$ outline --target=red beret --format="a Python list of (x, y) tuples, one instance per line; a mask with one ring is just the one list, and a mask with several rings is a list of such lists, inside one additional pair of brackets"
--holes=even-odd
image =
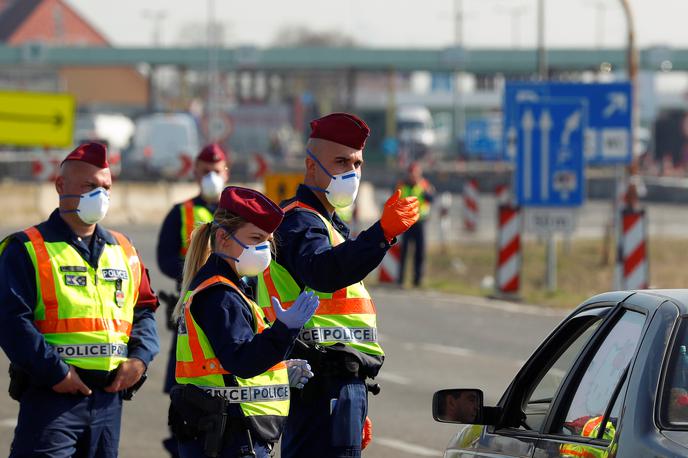
[(226, 154), (224, 150), (217, 143), (213, 143), (208, 145), (204, 147), (198, 155), (196, 160), (212, 163), (216, 163), (227, 159)]
[(95, 142), (85, 143), (80, 145), (69, 154), (62, 162), (63, 165), (67, 161), (81, 161), (86, 162), (100, 168), (108, 168), (109, 166), (107, 159), (107, 151), (105, 145)]
[(263, 230), (269, 233), (274, 232), (282, 221), (284, 214), (283, 210), (271, 200), (259, 192), (251, 189), (233, 186), (229, 186), (224, 189), (220, 198), (219, 207), (239, 216)]
[(310, 122), (311, 132), (310, 138), (319, 138), (341, 144), (357, 150), (363, 150), (366, 140), (370, 134), (370, 129), (364, 121), (355, 115), (346, 113), (333, 113)]

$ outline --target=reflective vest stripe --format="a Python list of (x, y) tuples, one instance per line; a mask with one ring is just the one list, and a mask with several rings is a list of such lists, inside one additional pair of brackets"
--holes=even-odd
[[(271, 305), (268, 307), (264, 307), (263, 311), (265, 315), (270, 322), (274, 322), (276, 319), (276, 315), (272, 306), (271, 298), (274, 297), (280, 299), (280, 296), (270, 274), (270, 267), (263, 272), (263, 277), (269, 296), (268, 301)], [(283, 308), (291, 306), (293, 304), (293, 300), (292, 302), (286, 303), (281, 304)]]
[(222, 397), (231, 403), (261, 402), (280, 401), (289, 400), (289, 385), (273, 385), (263, 386), (257, 385), (255, 386), (233, 387), (220, 387), (198, 386), (209, 394)]
[(34, 324), (41, 333), (46, 334), (69, 333), (107, 331), (111, 331), (129, 335), (132, 327), (132, 323), (122, 320), (111, 320), (100, 318), (64, 318), (53, 320), (37, 320)]
[(336, 327), (316, 327), (312, 328), (304, 329), (299, 333), (300, 339), (307, 343), (343, 342), (375, 343), (378, 341), (377, 334), (377, 328), (358, 328)]
[[(347, 289), (341, 289), (334, 292), (331, 299), (321, 298), (318, 308), (314, 315), (331, 315), (354, 314), (376, 314), (376, 309), (372, 300), (367, 298), (347, 298)], [(270, 274), (270, 267), (263, 272), (263, 278), (269, 295), (272, 297), (281, 298)], [(272, 322), (277, 318), (276, 317), (272, 306), (263, 308), (263, 310), (268, 320)], [(294, 301), (286, 301), (281, 304), (284, 309), (287, 309), (293, 305)]]
[(40, 290), (45, 309), (45, 322), (55, 322), (59, 320), (58, 315), (58, 303), (56, 293), (55, 281), (53, 275), (53, 270), (48, 252), (42, 235), (36, 227), (31, 227), (23, 231), (28, 237), (34, 249), (36, 256), (38, 272), (40, 281), (38, 286)]
[[(191, 378), (207, 374), (229, 374), (229, 372), (223, 369), (218, 359), (214, 358), (206, 359), (198, 337), (197, 329), (193, 324), (190, 309), (191, 302), (194, 295), (193, 292), (187, 299), (187, 304), (184, 308), (184, 312), (188, 337), (189, 346), (192, 356), (192, 361), (187, 362), (177, 361), (176, 366), (176, 376), (179, 377)], [(225, 278), (218, 276), (213, 276), (200, 284), (194, 291), (200, 291), (213, 284), (220, 282), (224, 282)]]
[(110, 230), (110, 232), (117, 241), (124, 252), (133, 274), (133, 282), (135, 293), (134, 303), (137, 302), (142, 275), (140, 259), (135, 249), (126, 236), (116, 231)]
[(61, 358), (80, 358), (103, 357), (109, 357), (113, 356), (128, 357), (128, 347), (124, 344), (105, 344), (88, 344), (66, 345), (53, 345), (53, 347)]
[(600, 424), (602, 420), (602, 417), (598, 416), (591, 421), (589, 421), (585, 424), (583, 429), (581, 435), (585, 437), (591, 437), (593, 432), (597, 429)]
[(195, 220), (194, 217), (194, 205), (193, 200), (189, 200), (183, 203), (184, 221), (184, 231), (185, 237), (182, 241), (181, 253), (184, 257), (188, 250), (191, 238), (191, 235), (194, 229)]

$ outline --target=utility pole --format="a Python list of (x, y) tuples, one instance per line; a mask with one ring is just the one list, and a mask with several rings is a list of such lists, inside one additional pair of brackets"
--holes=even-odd
[(215, 0), (208, 0), (207, 5), (207, 35), (208, 57), (208, 79), (207, 106), (206, 113), (208, 130), (207, 128), (208, 141), (212, 142), (216, 140), (212, 135), (219, 120), (219, 109), (220, 97), (218, 67), (218, 33), (217, 24), (215, 20), (216, 15), (215, 10)]
[[(637, 137), (639, 122), (638, 97), (638, 68), (639, 58), (636, 44), (634, 18), (629, 0), (620, 0), (621, 5), (623, 10), (627, 25), (627, 39), (626, 62), (628, 79), (631, 85), (632, 97), (631, 113), (632, 117), (630, 141), (631, 145), (632, 160), (636, 155), (638, 146)], [(613, 217), (617, 248), (616, 252), (617, 258), (614, 273), (614, 289), (620, 289), (623, 287), (622, 282), (622, 277), (621, 266), (619, 257), (620, 253), (619, 247), (622, 233), (621, 224), (621, 211), (620, 204), (617, 193), (622, 183), (627, 182), (626, 177), (626, 169), (622, 166), (617, 166), (613, 209), (614, 213)], [(623, 192), (627, 192), (624, 188)]]
[(461, 153), (462, 143), (460, 140), (463, 136), (464, 116), (462, 104), (460, 68), (462, 64), (463, 46), (464, 37), (463, 36), (463, 23), (464, 19), (463, 0), (454, 0), (454, 40), (455, 56), (453, 90), (453, 124), (454, 140), (456, 143), (456, 148), (457, 154)]
[(596, 48), (600, 49), (604, 46), (605, 25), (605, 19), (606, 11), (609, 6), (607, 1), (603, 0), (597, 0), (588, 2), (589, 5), (595, 9)]

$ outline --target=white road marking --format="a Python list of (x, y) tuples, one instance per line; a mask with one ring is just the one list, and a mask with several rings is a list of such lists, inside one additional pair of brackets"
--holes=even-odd
[(411, 455), (439, 457), (443, 455), (443, 451), (432, 449), (422, 446), (390, 438), (382, 437), (374, 437), (373, 444), (375, 444), (401, 451)]
[(413, 299), (421, 299), (425, 302), (430, 302), (461, 306), (465, 305), (499, 310), (507, 313), (533, 315), (553, 317), (566, 317), (577, 303), (571, 304), (571, 310), (546, 307), (542, 306), (515, 303), (496, 299), (491, 299), (477, 296), (451, 295), (444, 293), (432, 291), (424, 291), (420, 292), (408, 291), (399, 292), (387, 290), (378, 289), (375, 294), (382, 295), (386, 295), (398, 298), (404, 298), (396, 304), (401, 305), (407, 304), (415, 306), (418, 302)]
[(17, 425), (17, 419), (15, 418), (7, 418), (5, 419), (1, 419), (0, 422), (0, 427), (5, 428), (15, 428)]
[(417, 346), (423, 350), (453, 356), (478, 358), (485, 361), (489, 360), (498, 361), (503, 364), (506, 363), (520, 368), (525, 364), (525, 360), (512, 359), (486, 353), (482, 353), (471, 349), (459, 347), (428, 343), (422, 343)]
[(460, 356), (472, 356), (477, 353), (473, 350), (459, 347), (449, 346), (438, 344), (424, 343), (419, 345), (422, 349), (439, 353)]
[(401, 375), (395, 374), (384, 370), (376, 376), (376, 380), (379, 380), (385, 382), (394, 383), (402, 385), (409, 385), (413, 382), (409, 378)]

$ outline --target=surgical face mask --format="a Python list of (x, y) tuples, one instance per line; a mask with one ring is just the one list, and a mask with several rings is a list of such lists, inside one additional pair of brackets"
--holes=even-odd
[(326, 189), (311, 187), (312, 188), (324, 192), (327, 199), (334, 208), (344, 208), (352, 205), (356, 198), (360, 181), (360, 175), (354, 170), (336, 175), (332, 175), (322, 164), (310, 150), (307, 150), (308, 155), (315, 161), (330, 178), (330, 182)]
[(79, 195), (62, 195), (59, 199), (79, 198), (79, 204), (76, 210), (66, 210), (61, 213), (69, 213), (76, 212), (79, 218), (86, 224), (96, 224), (104, 218), (109, 208), (110, 203), (110, 199), (108, 191), (101, 187), (99, 187), (87, 193)]
[(238, 258), (231, 257), (223, 254), (216, 253), (222, 257), (235, 260), (237, 273), (241, 276), (253, 277), (260, 274), (269, 267), (271, 260), (271, 256), (270, 245), (268, 241), (255, 245), (248, 245), (243, 243), (233, 235), (230, 237), (244, 249)]
[(217, 200), (221, 193), (224, 188), (225, 183), (224, 180), (220, 174), (214, 171), (212, 171), (203, 176), (200, 183), (201, 189), (201, 196), (207, 200)]

